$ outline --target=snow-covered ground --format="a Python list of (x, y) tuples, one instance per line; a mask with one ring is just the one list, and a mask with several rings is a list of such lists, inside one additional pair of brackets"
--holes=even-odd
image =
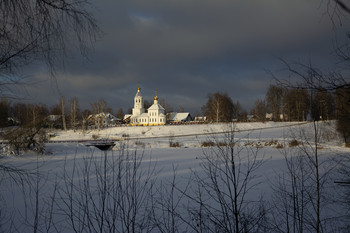
[[(172, 181), (175, 177), (176, 190), (173, 194), (176, 200), (181, 199), (181, 205), (177, 206), (179, 213), (189, 212), (184, 206), (190, 200), (180, 193), (185, 190), (192, 194), (196, 193), (193, 182), (196, 175), (204, 178), (203, 164), (206, 156), (215, 153), (215, 147), (203, 147), (210, 142), (220, 143), (228, 139), (228, 132), (234, 132), (235, 153), (240, 154), (240, 164), (248, 164), (248, 156), (256, 155), (256, 161), (264, 161), (254, 172), (252, 183), (254, 188), (247, 193), (246, 199), (252, 201), (265, 200), (270, 206), (273, 199), (273, 188), (278, 182), (278, 177), (287, 171), (285, 156), (290, 157), (300, 154), (298, 147), (290, 147), (289, 143), (294, 139), (306, 144), (313, 141), (313, 123), (268, 123), (239, 123), (234, 125), (220, 124), (138, 127), (117, 127), (85, 132), (61, 131), (50, 132), (55, 135), (46, 146), (47, 155), (38, 155), (30, 153), (19, 156), (5, 156), (1, 158), (1, 164), (19, 169), (29, 174), (23, 175), (9, 171), (3, 173), (0, 182), (0, 232), (29, 232), (36, 228), (46, 232), (73, 232), (74, 227), (80, 228), (82, 233), (96, 226), (92, 223), (86, 228), (72, 224), (83, 224), (83, 212), (79, 205), (79, 201), (89, 200), (91, 214), (97, 215), (91, 221), (97, 224), (101, 218), (100, 211), (102, 194), (98, 191), (103, 185), (101, 171), (108, 167), (106, 177), (110, 177), (106, 183), (108, 187), (112, 186), (115, 172), (123, 166), (125, 171), (132, 168), (120, 163), (120, 158), (126, 158), (131, 164), (139, 161), (137, 187), (134, 191), (138, 193), (150, 191), (155, 199), (151, 206), (158, 206), (156, 215), (165, 216), (158, 204), (167, 197), (171, 196)], [(350, 152), (349, 148), (344, 148), (334, 130), (334, 122), (317, 124), (321, 136), (318, 154), (324, 166), (320, 168), (322, 172), (333, 166), (333, 159), (338, 159)], [(94, 147), (88, 147), (86, 141), (94, 138), (116, 140), (116, 145), (111, 151), (103, 152)], [(149, 207), (141, 208), (152, 200), (140, 199), (139, 209), (129, 210), (130, 214), (137, 211), (136, 217), (139, 223), (146, 220), (141, 217)], [(133, 184), (125, 184), (124, 189), (113, 191), (123, 193), (123, 198), (131, 197), (133, 193), (129, 189)], [(335, 205), (323, 213), (325, 218), (336, 217)], [(178, 215), (177, 222), (183, 225), (183, 231), (193, 232), (195, 230), (184, 223)], [(325, 183), (327, 191), (339, 188), (331, 180)], [(125, 232), (127, 228), (119, 218), (117, 232)], [(107, 232), (107, 225), (102, 226), (102, 232)], [(155, 227), (151, 232), (159, 232), (160, 228)], [(150, 183), (154, 184), (152, 191), (148, 190)], [(90, 185), (89, 192), (81, 188)], [(108, 162), (107, 166), (103, 163), (105, 158)], [(336, 175), (336, 168), (331, 171)], [(78, 212), (72, 215), (72, 211)]]
[[(78, 131), (74, 132), (73, 130), (65, 131), (53, 131), (50, 133), (56, 136), (50, 139), (53, 141), (72, 140), (90, 140), (94, 138), (103, 138), (120, 139), (128, 137), (131, 138), (138, 138), (161, 137), (192, 135), (200, 135), (213, 134), (223, 132), (230, 130), (229, 125), (220, 123), (218, 124), (207, 124), (185, 125), (174, 125), (152, 126), (141, 126), (137, 127), (133, 126), (124, 126), (116, 127), (104, 128), (100, 130), (88, 130), (84, 132)], [(234, 127), (236, 131), (246, 131), (254, 129), (254, 130), (268, 128), (285, 127), (289, 125), (298, 125), (302, 123), (295, 122), (281, 123), (271, 122), (261, 123), (257, 122), (255, 123), (237, 123)]]

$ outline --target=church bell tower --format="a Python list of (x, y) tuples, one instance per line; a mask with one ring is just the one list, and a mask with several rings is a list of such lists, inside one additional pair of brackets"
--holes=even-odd
[(141, 114), (145, 112), (144, 105), (144, 101), (140, 91), (141, 90), (140, 85), (138, 85), (137, 92), (134, 98), (134, 108), (132, 110), (132, 115), (135, 116), (141, 115)]

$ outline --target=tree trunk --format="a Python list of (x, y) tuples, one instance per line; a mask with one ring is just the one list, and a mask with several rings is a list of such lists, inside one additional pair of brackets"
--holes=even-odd
[(64, 97), (61, 97), (60, 100), (61, 105), (62, 119), (63, 130), (67, 131), (65, 130), (67, 130), (66, 126), (65, 115), (65, 102)]

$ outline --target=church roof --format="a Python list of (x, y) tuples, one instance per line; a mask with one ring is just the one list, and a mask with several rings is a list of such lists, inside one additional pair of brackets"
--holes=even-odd
[(159, 103), (155, 103), (150, 107), (149, 106), (148, 110), (165, 110)]
[(131, 114), (131, 118), (137, 118), (148, 117), (148, 113), (143, 113), (139, 115), (134, 116), (132, 115)]

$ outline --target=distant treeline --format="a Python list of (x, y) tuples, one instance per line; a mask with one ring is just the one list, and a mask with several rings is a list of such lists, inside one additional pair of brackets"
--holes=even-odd
[(302, 121), (311, 120), (315, 121), (324, 120), (337, 120), (337, 128), (346, 143), (350, 137), (350, 90), (347, 88), (338, 88), (331, 90), (327, 90), (323, 88), (315, 88), (311, 90), (300, 88), (288, 88), (275, 85), (270, 85), (264, 99), (256, 99), (253, 109), (251, 109), (250, 114), (243, 108), (238, 101), (234, 103), (227, 93), (222, 93), (218, 92), (213, 94), (209, 94), (207, 103), (202, 108), (203, 113), (210, 122), (252, 121), (259, 121), (263, 122), (267, 120), (278, 121)]

